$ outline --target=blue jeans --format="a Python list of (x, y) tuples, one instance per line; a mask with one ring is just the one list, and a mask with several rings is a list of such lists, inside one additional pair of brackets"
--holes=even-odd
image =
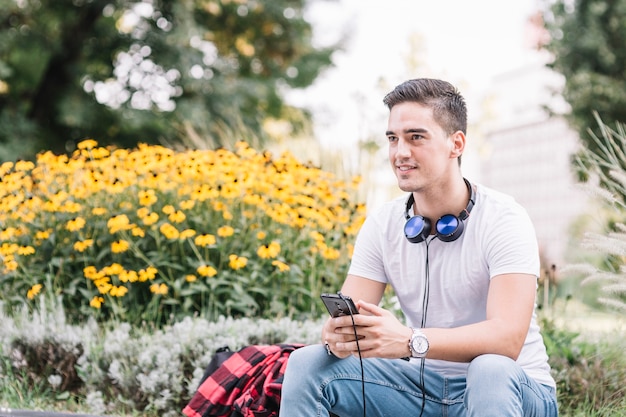
[[(469, 367), (467, 377), (445, 378), (425, 367), (424, 374), (425, 399), (423, 416), (482, 416), (529, 416), (554, 417), (558, 416), (555, 388), (542, 385), (532, 380), (512, 359), (498, 355), (482, 355), (473, 360)], [(329, 416), (329, 411), (342, 417), (363, 417), (361, 374), (359, 360), (353, 357), (338, 359), (328, 355), (323, 345), (311, 345), (294, 351), (289, 358), (282, 388), (280, 410), (280, 415), (287, 417), (310, 417)], [(419, 417), (422, 405), (422, 393), (420, 378), (420, 365), (401, 359), (364, 359), (366, 409), (367, 417)]]

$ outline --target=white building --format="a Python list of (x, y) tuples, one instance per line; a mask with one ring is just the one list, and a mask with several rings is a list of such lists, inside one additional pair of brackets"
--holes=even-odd
[(511, 195), (526, 208), (535, 226), (543, 258), (547, 265), (563, 266), (570, 236), (568, 232), (572, 223), (587, 210), (589, 197), (578, 188), (571, 166), (571, 157), (580, 145), (577, 133), (571, 130), (561, 117), (551, 116), (544, 106), (565, 106), (564, 102), (554, 98), (553, 91), (560, 88), (563, 82), (562, 77), (544, 66), (549, 57), (536, 50), (530, 50), (531, 58), (526, 66), (505, 73), (494, 79), (490, 102), (493, 106), (496, 121), (487, 128), (483, 153), (480, 165), (481, 183)]

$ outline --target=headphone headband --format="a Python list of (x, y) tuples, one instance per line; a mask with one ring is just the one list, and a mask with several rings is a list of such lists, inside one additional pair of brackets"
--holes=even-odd
[[(464, 222), (469, 216), (475, 204), (475, 193), (474, 188), (470, 182), (465, 178), (463, 179), (470, 193), (470, 197), (466, 207), (457, 217), (451, 214), (443, 215), (436, 223), (436, 236), (441, 240), (448, 242), (456, 240), (462, 234), (464, 227)], [(424, 241), (430, 235), (432, 228), (430, 219), (418, 215), (411, 217), (408, 212), (415, 202), (413, 192), (408, 197), (405, 209), (405, 217), (407, 221), (404, 228), (405, 235), (410, 242), (417, 243)]]

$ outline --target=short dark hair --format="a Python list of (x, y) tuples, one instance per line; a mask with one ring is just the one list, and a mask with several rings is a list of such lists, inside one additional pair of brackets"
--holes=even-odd
[(406, 81), (396, 87), (384, 97), (383, 102), (390, 109), (397, 104), (405, 102), (416, 102), (432, 108), (434, 118), (448, 134), (453, 134), (454, 132), (461, 131), (465, 134), (467, 133), (467, 109), (465, 101), (463, 97), (457, 89), (451, 84), (443, 80), (424, 78), (419, 78)]

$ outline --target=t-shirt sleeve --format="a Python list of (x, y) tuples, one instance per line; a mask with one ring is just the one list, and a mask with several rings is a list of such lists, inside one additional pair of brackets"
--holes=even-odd
[(503, 274), (520, 273), (539, 276), (540, 270), (539, 252), (535, 230), (531, 220), (525, 210), (517, 204), (507, 206), (506, 210), (501, 210), (487, 239), (487, 255), (489, 260), (490, 278)]
[(383, 251), (382, 247), (383, 231), (383, 227), (377, 220), (375, 216), (369, 216), (363, 224), (356, 238), (354, 250), (348, 274), (362, 277), (381, 282), (387, 283), (387, 277), (383, 261)]

